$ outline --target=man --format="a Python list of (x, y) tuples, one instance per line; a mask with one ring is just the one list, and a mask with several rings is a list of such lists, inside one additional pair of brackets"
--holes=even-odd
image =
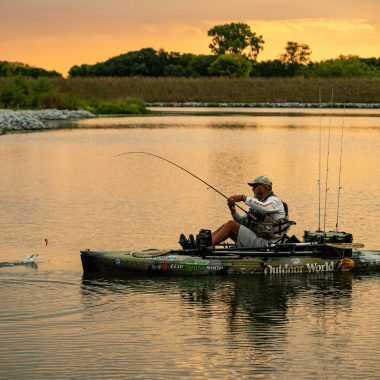
[[(214, 246), (224, 241), (229, 238), (236, 242), (237, 246), (243, 248), (260, 248), (280, 240), (293, 222), (287, 221), (287, 206), (283, 201), (272, 192), (272, 181), (267, 177), (263, 175), (256, 178), (252, 181), (248, 183), (252, 188), (254, 194), (253, 198), (243, 195), (235, 195), (230, 197), (227, 202), (231, 212), (233, 219), (224, 224), (212, 233), (212, 245)], [(249, 215), (245, 214), (239, 214), (236, 210), (235, 202), (244, 202), (249, 208)]]

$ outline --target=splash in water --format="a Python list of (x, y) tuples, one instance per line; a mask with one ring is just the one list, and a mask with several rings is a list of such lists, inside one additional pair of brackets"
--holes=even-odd
[(23, 261), (5, 262), (0, 262), (0, 267), (5, 267), (23, 265), (36, 265), (36, 261), (38, 257), (38, 254), (31, 254), (33, 255), (28, 255)]

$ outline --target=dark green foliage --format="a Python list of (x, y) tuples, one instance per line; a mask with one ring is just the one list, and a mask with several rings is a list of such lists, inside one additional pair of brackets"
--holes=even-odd
[(192, 76), (196, 77), (201, 76), (206, 76), (210, 75), (208, 70), (210, 66), (217, 58), (217, 56), (213, 55), (199, 55), (197, 56), (193, 56), (193, 57), (188, 66), (188, 68)]
[(4, 108), (24, 108), (43, 109), (47, 108), (68, 109), (74, 109), (78, 108), (78, 101), (72, 96), (65, 94), (59, 93), (51, 81), (42, 78), (36, 79), (32, 79), (19, 76), (15, 77), (12, 77), (5, 81), (0, 87), (0, 102)]
[(233, 78), (241, 77), (245, 77), (249, 76), (252, 66), (251, 62), (246, 58), (239, 54), (230, 54), (228, 55), (221, 55), (210, 65), (209, 69), (209, 73), (214, 76), (225, 76)]
[(89, 77), (98, 76), (162, 76), (164, 73), (165, 62), (167, 53), (163, 51), (157, 51), (151, 48), (146, 48), (138, 51), (134, 51), (114, 57), (102, 63), (98, 63), (94, 65), (87, 65), (75, 66), (69, 70), (70, 77), (83, 76)]
[(141, 114), (147, 112), (143, 101), (135, 98), (129, 98), (122, 100), (116, 98), (105, 101), (98, 99), (88, 99), (80, 98), (72, 92), (68, 91), (62, 91), (52, 80), (46, 79), (32, 79), (20, 76), (3, 79), (0, 83), (0, 105), (2, 108), (23, 109), (48, 109), (52, 108), (57, 109), (86, 109), (94, 113), (111, 114)]
[(252, 70), (250, 74), (251, 77), (292, 77), (296, 75), (299, 65), (297, 64), (289, 64), (285, 63), (278, 59), (274, 60), (270, 60), (261, 62), (254, 62)]
[(357, 57), (348, 57), (342, 56), (337, 59), (333, 59), (327, 60), (317, 63), (311, 64), (301, 69), (300, 72), (306, 77), (368, 77), (373, 77), (380, 76), (380, 68), (378, 69), (374, 66), (366, 64), (365, 62)]
[(14, 62), (0, 61), (0, 76), (10, 77), (11, 76), (22, 76), (34, 78), (47, 77), (53, 78), (54, 77), (62, 77), (62, 75), (55, 71), (50, 71), (40, 68), (32, 67), (28, 65), (21, 63)]
[(380, 58), (370, 57), (372, 58), (358, 58), (359, 60), (369, 66), (378, 70), (380, 70)]
[(92, 68), (93, 66), (85, 64), (79, 66), (77, 65), (73, 66), (69, 71), (70, 78), (71, 77), (88, 77), (92, 76)]
[(19, 107), (20, 105), (29, 103), (31, 103), (27, 101), (31, 91), (30, 85), (20, 77), (16, 77), (15, 79), (7, 83), (1, 87), (0, 98), (1, 102), (5, 108), (12, 107)]
[(229, 23), (231, 24), (216, 25), (208, 31), (208, 36), (212, 37), (212, 41), (209, 47), (213, 53), (217, 55), (230, 54), (238, 54), (245, 55), (248, 59), (256, 60), (259, 53), (263, 48), (264, 41), (261, 35), (259, 36), (252, 32), (249, 25), (242, 23)]
[(301, 44), (293, 41), (288, 41), (285, 49), (285, 53), (281, 57), (281, 61), (286, 64), (299, 65), (305, 65), (311, 62), (310, 58), (311, 52), (309, 45), (305, 44)]
[[(73, 66), (69, 72), (70, 78), (79, 77), (177, 77), (230, 76), (246, 76), (247, 72), (234, 62), (239, 60), (237, 56), (247, 60), (244, 55), (237, 53), (233, 59), (229, 60), (216, 55), (205, 55), (183, 54), (176, 52), (167, 52), (163, 49), (157, 50), (147, 48), (117, 56), (106, 61), (92, 65)], [(372, 76), (377, 76), (380, 69), (380, 58), (341, 57), (337, 59), (313, 63), (309, 62), (311, 51), (307, 45), (293, 42), (288, 42), (286, 53), (279, 59), (260, 62), (250, 60), (252, 66), (250, 77), (286, 77), (303, 76), (308, 77), (313, 76), (317, 77)], [(232, 47), (227, 55), (232, 54)]]
[(188, 54), (182, 54), (175, 52), (167, 52), (162, 49), (157, 51), (151, 48), (146, 48), (138, 51), (134, 51), (111, 58), (107, 61), (91, 65), (73, 66), (69, 71), (69, 76), (73, 78), (76, 77), (101, 77), (113, 76), (117, 77), (130, 76), (183, 76), (187, 77), (194, 76), (207, 76), (209, 66), (217, 57), (213, 56)]

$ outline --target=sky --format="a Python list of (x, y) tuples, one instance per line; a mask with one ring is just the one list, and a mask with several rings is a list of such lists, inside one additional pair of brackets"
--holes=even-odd
[(317, 61), (349, 54), (364, 57), (380, 57), (380, 0), (232, 0), (99, 0), (0, 0), (0, 61), (20, 62), (50, 70), (55, 70), (65, 75), (72, 66), (100, 62), (117, 55), (148, 47), (184, 53), (209, 54), (211, 38), (207, 36), (207, 31), (216, 25), (234, 22), (242, 22), (248, 24), (253, 32), (264, 37), (264, 50), (259, 54), (258, 61), (279, 58), (289, 40), (308, 44), (312, 51), (311, 59)]

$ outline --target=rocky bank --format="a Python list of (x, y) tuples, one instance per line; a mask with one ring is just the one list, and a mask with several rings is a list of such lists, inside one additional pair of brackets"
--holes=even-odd
[(49, 109), (45, 110), (32, 110), (22, 111), (0, 110), (0, 135), (5, 133), (19, 131), (43, 130), (50, 129), (54, 129), (58, 126), (51, 123), (49, 125), (49, 121), (60, 120), (66, 120), (82, 118), (90, 118), (95, 116), (91, 113), (83, 110), (64, 110)]

